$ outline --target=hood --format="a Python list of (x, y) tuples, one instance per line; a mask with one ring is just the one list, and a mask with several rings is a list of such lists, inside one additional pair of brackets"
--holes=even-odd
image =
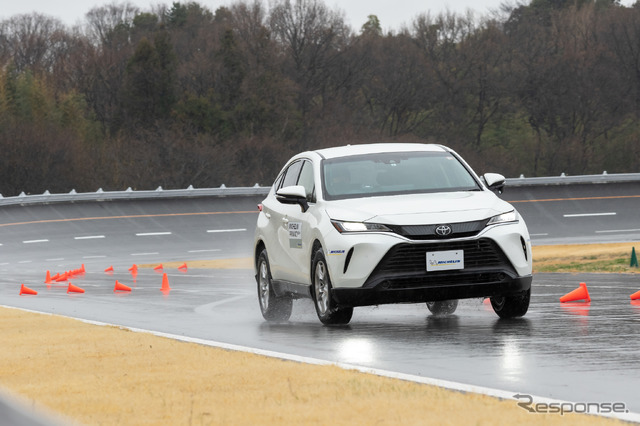
[(492, 191), (473, 191), (471, 192), (459, 192), (403, 195), (351, 199), (330, 201), (326, 203), (326, 211), (331, 219), (358, 222), (367, 222), (394, 225), (453, 223), (466, 222), (485, 219), (514, 209), (510, 204), (498, 198)]

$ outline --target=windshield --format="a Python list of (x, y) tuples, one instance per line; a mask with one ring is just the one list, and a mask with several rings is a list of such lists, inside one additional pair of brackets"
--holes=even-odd
[(324, 160), (322, 170), (324, 198), (328, 200), (401, 194), (479, 190), (482, 189), (464, 165), (452, 154), (445, 152), (407, 152), (395, 153), (391, 152), (354, 156)]

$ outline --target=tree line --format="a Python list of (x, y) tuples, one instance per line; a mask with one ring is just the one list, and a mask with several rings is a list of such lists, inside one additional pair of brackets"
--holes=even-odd
[(348, 26), (341, 10), (329, 8), (322, 0), (278, 0), (268, 3), (245, 0), (212, 11), (197, 2), (158, 5), (145, 12), (128, 3), (114, 3), (91, 9), (81, 24), (70, 28), (55, 18), (35, 13), (10, 17), (0, 22), (0, 193), (6, 196), (28, 193), (106, 190), (200, 187), (270, 185), (285, 160), (298, 151), (351, 143), (382, 142), (413, 142), (440, 143), (458, 150), (478, 172), (495, 171), (511, 176), (636, 172), (640, 169), (640, 4), (625, 8), (616, 0), (537, 0), (515, 6), (506, 6), (488, 15), (425, 12), (401, 29), (383, 32), (383, 17), (372, 16), (358, 29)]

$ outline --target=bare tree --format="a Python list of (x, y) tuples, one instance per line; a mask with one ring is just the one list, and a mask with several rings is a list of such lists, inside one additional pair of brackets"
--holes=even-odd
[(10, 58), (14, 66), (18, 72), (29, 70), (36, 73), (47, 72), (51, 71), (56, 62), (61, 59), (61, 51), (64, 51), (66, 39), (66, 27), (59, 20), (40, 14), (32, 14), (16, 15), (3, 23), (3, 37), (6, 44), (4, 56)]
[(367, 51), (369, 73), (367, 78), (362, 82), (362, 92), (366, 100), (369, 112), (375, 121), (375, 125), (382, 134), (393, 137), (414, 132), (432, 113), (431, 85), (433, 81), (432, 71), (416, 45), (408, 34), (380, 36), (375, 33), (363, 33), (359, 47)]
[(412, 35), (425, 58), (435, 81), (432, 94), (439, 102), (434, 111), (434, 123), (432, 127), (435, 137), (447, 137), (449, 141), (461, 143), (479, 138), (477, 125), (473, 121), (473, 116), (485, 106), (479, 99), (470, 106), (470, 92), (479, 81), (474, 74), (482, 70), (482, 62), (488, 59), (482, 57), (484, 50), (477, 52), (478, 44), (473, 41), (480, 30), (471, 14), (463, 15), (448, 12), (433, 16), (421, 14), (414, 23)]
[(119, 27), (131, 27), (134, 17), (140, 12), (139, 8), (128, 2), (122, 3), (113, 2), (107, 5), (93, 8), (86, 13), (86, 27), (85, 31), (90, 40), (98, 46), (108, 44), (112, 39), (114, 31)]
[(290, 64), (286, 72), (298, 87), (298, 106), (302, 117), (303, 133), (303, 141), (307, 136), (309, 114), (315, 108), (319, 108), (319, 114), (323, 112), (322, 100), (328, 96), (331, 68), (348, 45), (351, 37), (351, 31), (345, 24), (341, 13), (332, 11), (319, 0), (280, 0), (275, 3), (272, 9), (269, 22), (273, 37), (280, 45)]

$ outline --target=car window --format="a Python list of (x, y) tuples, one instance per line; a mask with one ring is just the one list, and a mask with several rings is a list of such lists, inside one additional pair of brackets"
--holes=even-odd
[(283, 180), (281, 185), (277, 188), (291, 186), (296, 185), (300, 174), (300, 170), (303, 164), (303, 161), (296, 161), (289, 166), (285, 172)]
[(274, 187), (276, 191), (281, 188), (282, 180), (283, 182), (284, 173), (281, 173), (276, 179), (274, 183), (273, 182), (273, 187)]
[(315, 185), (313, 171), (313, 164), (309, 161), (304, 161), (298, 182), (298, 185), (302, 185), (305, 189), (307, 201), (315, 201)]
[(322, 166), (323, 187), (326, 199), (356, 198), (360, 197), (432, 192), (447, 192), (469, 190), (480, 190), (479, 185), (464, 165), (452, 154), (445, 152), (402, 152), (400, 153), (389, 153), (369, 154), (324, 160)]

